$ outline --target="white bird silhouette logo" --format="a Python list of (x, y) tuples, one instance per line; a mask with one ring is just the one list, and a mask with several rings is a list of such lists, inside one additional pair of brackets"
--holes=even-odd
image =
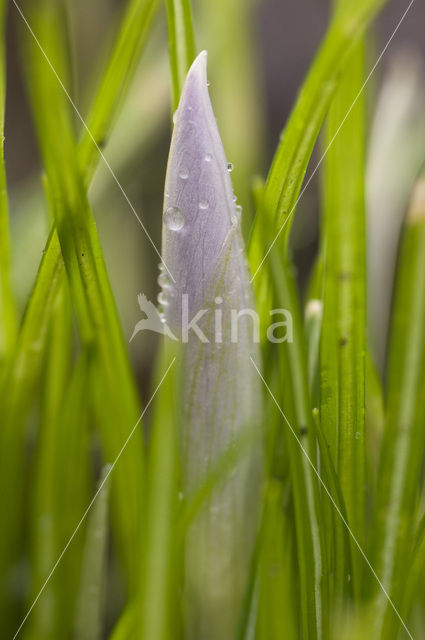
[(148, 330), (161, 334), (166, 335), (173, 340), (178, 340), (176, 338), (168, 326), (161, 317), (156, 307), (152, 302), (148, 300), (144, 294), (138, 294), (138, 300), (139, 306), (142, 312), (146, 314), (146, 317), (138, 322), (129, 341), (130, 343), (139, 331)]

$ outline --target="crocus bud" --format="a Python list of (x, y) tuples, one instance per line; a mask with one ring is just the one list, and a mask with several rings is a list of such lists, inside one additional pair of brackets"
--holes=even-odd
[[(258, 363), (258, 329), (240, 224), (241, 209), (236, 205), (229, 173), (232, 167), (227, 163), (209, 97), (206, 73), (206, 52), (201, 52), (188, 73), (176, 114), (166, 178), (162, 246), (164, 265), (160, 276), (163, 319), (183, 344), (184, 398), (182, 448), (184, 494), (189, 499), (215, 468), (227, 451), (238, 446), (245, 434), (259, 433), (261, 385), (251, 357)], [(186, 542), (185, 569), (185, 635), (190, 640), (221, 640), (235, 636), (248, 583), (253, 544), (257, 526), (259, 487), (261, 476), (261, 437), (236, 453), (237, 462), (231, 473), (224, 475), (191, 525)]]

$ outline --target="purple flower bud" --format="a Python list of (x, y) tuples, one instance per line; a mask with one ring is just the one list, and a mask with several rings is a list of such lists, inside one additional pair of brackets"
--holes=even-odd
[[(182, 443), (184, 492), (188, 499), (203, 482), (226, 451), (236, 446), (245, 433), (258, 432), (261, 398), (261, 383), (249, 357), (258, 362), (257, 323), (240, 225), (240, 209), (236, 205), (227, 163), (209, 98), (206, 73), (206, 52), (201, 52), (188, 73), (176, 115), (166, 178), (163, 229), (163, 259), (161, 301), (165, 320), (175, 335), (179, 335), (183, 343), (184, 407)], [(234, 637), (248, 580), (253, 541), (256, 531), (261, 459), (261, 441), (259, 437), (237, 456), (237, 465), (221, 481), (190, 528), (186, 546), (185, 592), (187, 638), (210, 640)]]

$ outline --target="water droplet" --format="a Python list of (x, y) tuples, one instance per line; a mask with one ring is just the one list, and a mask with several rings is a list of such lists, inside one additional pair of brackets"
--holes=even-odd
[(236, 212), (239, 217), (241, 216), (242, 212), (242, 207), (241, 205), (237, 205), (236, 208)]
[(236, 215), (232, 215), (231, 217), (231, 221), (232, 225), (233, 226), (235, 227), (238, 223), (238, 217)]
[(172, 119), (174, 124), (176, 124), (176, 123), (178, 119), (178, 110), (174, 111)]
[(211, 82), (209, 81), (207, 81), (207, 87), (211, 86)]
[(233, 163), (229, 162), (227, 165), (227, 169), (229, 173), (233, 171), (234, 167)]
[(181, 502), (183, 500), (184, 496), (183, 492), (179, 492), (178, 494), (178, 498)]
[(160, 305), (167, 306), (168, 304), (168, 300), (166, 295), (164, 291), (160, 291), (157, 297), (158, 302)]
[(164, 312), (160, 312), (159, 315), (161, 323), (165, 324), (166, 322), (166, 318)]
[(199, 204), (199, 208), (200, 210), (204, 210), (208, 209), (209, 205), (210, 204), (206, 201), (200, 201)]
[(236, 202), (237, 200), (237, 196), (235, 195), (233, 195), (233, 202)]
[(189, 173), (186, 169), (182, 169), (179, 173), (179, 177), (184, 180), (185, 180), (189, 177)]
[(205, 156), (205, 161), (207, 162), (211, 162), (212, 160), (212, 155), (208, 153)]
[(182, 229), (185, 223), (184, 215), (181, 210), (177, 207), (168, 207), (164, 213), (163, 220), (164, 218), (164, 223), (169, 230), (178, 231)]
[(347, 574), (347, 582), (351, 582), (351, 574)]
[(162, 287), (166, 287), (169, 286), (170, 282), (168, 274), (163, 271), (162, 271), (159, 276), (157, 280), (158, 284)]
[(164, 272), (165, 271), (165, 267), (163, 263), (161, 261), (158, 266), (158, 267), (160, 271), (160, 272)]
[(221, 296), (217, 296), (214, 301), (215, 301), (216, 304), (219, 305), (223, 303), (223, 298)]
[(359, 431), (358, 430), (355, 434), (355, 438), (358, 439), (359, 439), (361, 435)]
[(189, 110), (187, 111), (192, 111), (192, 106), (190, 105), (188, 105), (187, 109)]

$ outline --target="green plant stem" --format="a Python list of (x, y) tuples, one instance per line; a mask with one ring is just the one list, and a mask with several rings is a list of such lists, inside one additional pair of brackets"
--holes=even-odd
[[(334, 16), (322, 45), (304, 82), (281, 138), (267, 179), (263, 202), (257, 214), (253, 229), (250, 256), (250, 264), (254, 274), (264, 257), (264, 241), (270, 244), (276, 232), (280, 234), (278, 244), (283, 243), (287, 244), (295, 207), (311, 154), (338, 83), (341, 72), (349, 58), (352, 49), (380, 9), (388, 0), (349, 0)], [(269, 233), (264, 235), (264, 228)]]
[(148, 35), (159, 1), (155, 0), (129, 0), (128, 4), (121, 23), (115, 44), (86, 120), (87, 127), (84, 131), (78, 150), (79, 160), (87, 186), (90, 183), (99, 160), (98, 146), (102, 150), (106, 144), (115, 117), (126, 93), (129, 83), (133, 76)]
[(328, 586), (323, 577), (326, 573), (327, 558), (324, 534), (323, 511), (320, 504), (318, 481), (310, 463), (316, 466), (316, 440), (309, 395), (306, 347), (300, 307), (292, 265), (288, 262), (282, 263), (276, 253), (271, 253), (270, 259), (275, 287), (275, 308), (284, 308), (290, 312), (293, 320), (293, 340), (284, 342), (278, 348), (285, 414), (299, 441), (297, 441), (288, 424), (282, 424), (286, 436), (294, 501), (300, 597), (301, 621), (304, 636), (308, 638), (327, 638), (329, 633), (328, 606), (329, 597)]
[[(326, 191), (323, 229), (324, 265), (324, 301), (321, 346), (321, 376), (320, 421), (332, 455), (341, 484), (350, 526), (360, 542), (365, 541), (365, 428), (366, 272), (364, 181), (364, 104), (360, 97), (330, 148), (326, 158)], [(330, 110), (326, 144), (332, 139), (363, 84), (364, 72), (364, 57), (363, 44), (358, 44), (351, 54)], [(362, 560), (354, 550), (356, 562), (352, 564), (358, 570)]]
[[(2, 518), (4, 524), (0, 549), (0, 570), (2, 612), (3, 630), (6, 634), (6, 621), (13, 618), (6, 595), (8, 588), (5, 582), (16, 557), (21, 519), (21, 504), (17, 496), (22, 495), (25, 436), (25, 421), (30, 409), (36, 381), (40, 371), (49, 321), (64, 275), (64, 265), (57, 233), (54, 228), (50, 233), (28, 305), (24, 315), (17, 342), (12, 354), (10, 363), (5, 373), (0, 395), (2, 422), (0, 456), (0, 483), (3, 498), (1, 508), (2, 513), (7, 513), (7, 518)], [(150, 11), (142, 12), (143, 20), (133, 21), (135, 6), (141, 2), (132, 2), (128, 6), (110, 64), (107, 68), (91, 110), (93, 123), (98, 123), (99, 131), (109, 131), (114, 117), (119, 100), (123, 99), (131, 75), (128, 65), (128, 56), (120, 66), (117, 62), (119, 51), (133, 52), (129, 57), (137, 59), (140, 52), (140, 33), (147, 33), (150, 22)], [(80, 144), (82, 163), (87, 166), (87, 178), (93, 174), (95, 165), (99, 158), (98, 152), (87, 135)], [(87, 344), (92, 330), (89, 320), (84, 320), (85, 328), (81, 327), (83, 311), (83, 291), (76, 280), (74, 290), (74, 299), (77, 294), (80, 299), (80, 329)], [(110, 91), (109, 99), (104, 101), (100, 96), (101, 91), (106, 94)], [(114, 421), (110, 419), (110, 432), (116, 428)], [(127, 37), (129, 48), (123, 47), (123, 42)], [(2, 233), (0, 242), (6, 241), (7, 235)], [(112, 99), (114, 90), (120, 94)], [(7, 252), (2, 249), (1, 256), (7, 256)], [(101, 114), (96, 116), (97, 109), (101, 110)], [(136, 61), (130, 69), (133, 73)]]
[[(406, 580), (410, 569), (410, 556), (417, 517), (417, 500), (425, 443), (425, 396), (423, 392), (423, 373), (425, 369), (425, 217), (424, 178), (421, 178), (415, 188), (401, 243), (390, 334), (388, 374), (385, 412), (386, 416), (376, 494), (375, 515), (371, 532), (371, 560), (385, 588), (392, 598), (396, 607), (402, 605)], [(375, 609), (375, 637), (384, 639), (395, 636), (400, 623), (377, 584), (371, 582), (368, 591), (374, 595)]]
[(186, 76), (188, 70), (195, 57), (196, 51), (190, 0), (166, 0), (168, 31), (168, 35), (173, 93), (173, 109), (177, 110), (181, 92)]
[[(73, 132), (70, 105), (64, 92), (33, 39), (26, 33), (25, 59), (32, 61), (31, 73), (26, 65), (28, 88), (54, 209), (55, 220), (76, 313), (81, 329), (85, 329), (89, 317), (92, 329), (92, 341), (105, 393), (105, 401), (115, 422), (113, 430), (108, 424), (101, 432), (106, 460), (113, 462), (140, 415), (138, 398), (98, 237), (96, 228), (88, 202), (78, 162), (78, 154)], [(130, 586), (135, 580), (135, 553), (141, 502), (143, 460), (140, 429), (134, 434), (123, 455), (123, 459), (115, 473), (111, 488), (112, 500), (119, 515), (116, 519), (118, 541)], [(29, 17), (44, 50), (57, 69), (63, 59), (61, 19), (56, 3), (46, 0)], [(56, 115), (55, 119), (50, 118), (53, 111)]]
[(110, 465), (104, 465), (98, 484), (99, 497), (93, 507), (87, 527), (87, 531), (83, 557), (74, 636), (75, 640), (101, 640), (102, 636), (104, 605), (104, 585), (106, 573), (107, 557), (109, 497), (109, 481)]
[[(58, 341), (69, 331), (71, 315), (64, 316), (69, 308), (60, 294), (57, 299), (51, 327), (46, 372), (46, 384), (44, 388), (41, 427), (37, 448), (32, 510), (32, 574), (31, 593), (28, 608), (37, 596), (51, 570), (75, 529), (89, 500), (90, 488), (88, 421), (89, 414), (88, 371), (89, 359), (86, 352), (80, 357), (71, 373), (68, 358), (69, 344)], [(47, 584), (28, 622), (28, 636), (53, 640), (64, 633), (69, 634), (73, 627), (74, 611), (79, 581), (83, 542), (83, 537), (79, 534)]]
[(259, 640), (295, 640), (299, 637), (297, 620), (298, 616), (296, 599), (293, 587), (292, 577), (297, 569), (293, 566), (295, 552), (293, 534), (289, 521), (290, 515), (289, 509), (285, 502), (285, 491), (287, 487), (282, 483), (276, 480), (269, 479), (264, 491), (264, 510), (260, 541), (261, 546), (260, 554), (258, 588), (259, 592), (259, 609), (256, 636)]
[[(289, 286), (291, 267), (287, 250), (291, 221), (309, 159), (330, 103), (338, 84), (339, 77), (353, 47), (384, 2), (377, 0), (369, 1), (351, 2), (337, 12), (329, 28), (327, 35), (307, 77), (283, 134), (267, 179), (263, 198), (257, 213), (250, 244), (250, 264), (254, 275), (257, 292), (262, 290), (264, 299), (264, 290), (272, 291), (284, 301), (283, 307), (299, 316), (299, 302), (295, 287)], [(314, 604), (314, 599), (321, 590), (310, 590), (321, 578), (323, 567), (320, 563), (326, 562), (326, 551), (314, 535), (318, 528), (314, 524), (320, 517), (316, 481), (311, 476), (312, 471), (310, 466), (300, 478), (293, 477), (295, 509), (297, 520), (297, 535), (306, 538), (306, 522), (311, 522), (308, 528), (311, 541), (304, 540), (306, 554), (297, 549), (301, 560), (300, 570), (303, 577), (303, 562), (309, 557), (308, 572), (304, 566), (304, 580), (301, 584), (303, 619), (306, 637), (313, 637), (320, 632), (319, 614), (321, 603)], [(292, 384), (292, 401), (298, 412), (294, 421), (297, 429), (306, 426), (311, 432), (311, 410), (308, 392), (308, 377), (302, 353), (297, 353), (292, 344), (283, 363), (283, 372)], [(270, 270), (262, 265), (266, 273), (257, 272), (271, 243), (275, 241), (276, 233), (280, 234), (276, 246), (284, 246), (283, 265), (275, 267), (279, 262), (273, 250), (267, 258), (273, 265)], [(305, 492), (297, 493), (296, 482), (302, 487), (310, 486), (316, 495), (309, 503)], [(294, 345), (303, 344), (304, 339), (301, 322), (295, 322), (295, 327), (302, 328), (294, 333)], [(291, 472), (299, 472), (294, 451)], [(326, 628), (326, 613), (322, 621)], [(262, 302), (260, 311), (264, 313)], [(275, 273), (281, 271), (278, 278)], [(313, 598), (313, 604), (307, 600)]]
[[(64, 437), (63, 429), (60, 434), (57, 425), (63, 422), (64, 398), (70, 375), (72, 317), (67, 288), (63, 285), (56, 299), (50, 325), (45, 378), (43, 382), (43, 391), (40, 429), (37, 440), (37, 450), (35, 455), (34, 484), (32, 499), (31, 528), (31, 602), (37, 595), (60, 552), (60, 536), (59, 531), (63, 521), (59, 518), (57, 496), (58, 484), (63, 482), (62, 467), (59, 452), (60, 444)], [(64, 622), (56, 613), (60, 597), (57, 580), (52, 580), (48, 585), (30, 622), (31, 630), (35, 637), (53, 638), (65, 627)]]
[(403, 605), (401, 609), (401, 615), (406, 618), (417, 598), (417, 594), (420, 593), (421, 585), (423, 581), (425, 573), (425, 515), (423, 515), (419, 524), (409, 566), (409, 571), (405, 586), (403, 598)]
[(5, 635), (12, 615), (9, 604), (10, 595), (7, 583), (20, 546), (22, 533), (24, 470), (25, 450), (24, 441), (25, 421), (32, 403), (34, 389), (41, 366), (48, 328), (52, 314), (52, 309), (62, 281), (64, 267), (56, 233), (52, 231), (51, 242), (52, 252), (44, 254), (37, 278), (38, 286), (34, 289), (27, 306), (17, 344), (7, 368), (0, 395), (0, 413), (2, 417), (2, 427), (0, 431), (0, 483), (2, 498), (0, 504), (2, 527), (2, 534), (0, 544), (0, 578), (1, 584), (0, 615)]
[(176, 622), (172, 617), (172, 601), (177, 597), (178, 589), (176, 584), (172, 592), (172, 577), (175, 573), (176, 563), (175, 552), (177, 547), (173, 527), (176, 519), (178, 486), (177, 461), (179, 427), (176, 412), (178, 392), (177, 381), (178, 364), (172, 364), (174, 351), (162, 345), (156, 378), (159, 383), (167, 370), (167, 374), (160, 387), (155, 405), (151, 431), (147, 471), (149, 491), (147, 501), (146, 525), (141, 554), (141, 583), (139, 605), (139, 622), (136, 626), (137, 631), (136, 640), (167, 640), (173, 637), (172, 630), (176, 628)]

